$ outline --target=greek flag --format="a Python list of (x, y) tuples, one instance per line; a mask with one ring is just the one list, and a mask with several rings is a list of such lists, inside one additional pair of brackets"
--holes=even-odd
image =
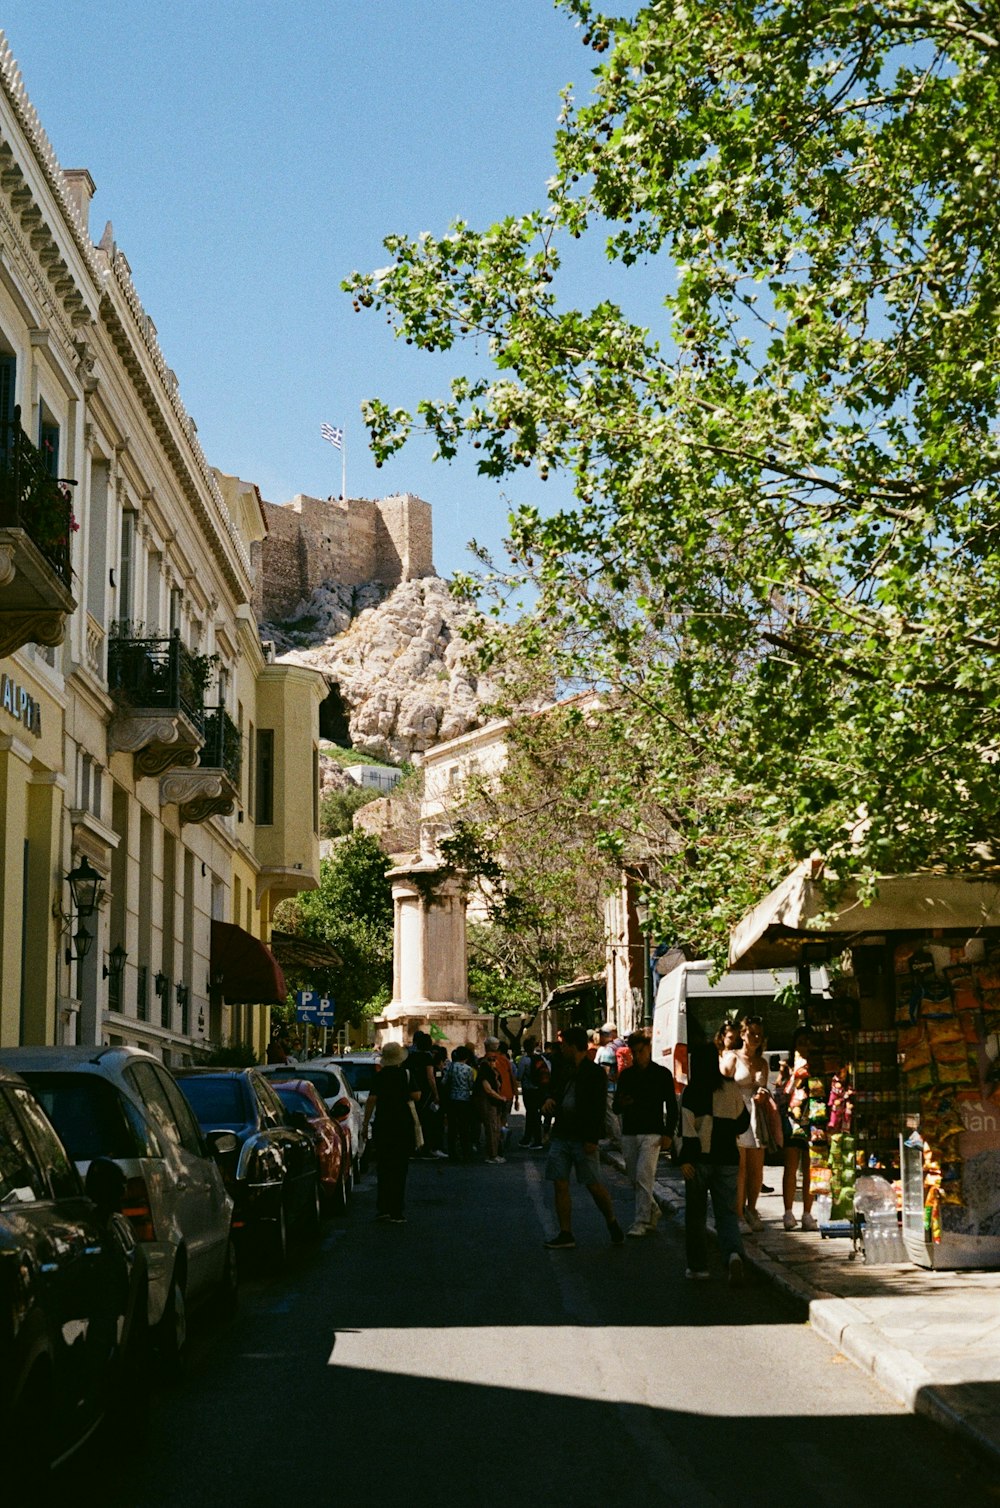
[(341, 450), (343, 446), (344, 433), (343, 428), (338, 427), (334, 427), (327, 423), (321, 424), (321, 437), (333, 445), (336, 449)]

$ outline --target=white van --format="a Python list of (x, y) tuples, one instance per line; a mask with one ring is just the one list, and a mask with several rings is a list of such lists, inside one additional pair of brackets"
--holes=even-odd
[[(706, 961), (680, 963), (660, 980), (656, 994), (652, 1036), (653, 1060), (669, 1068), (678, 1087), (687, 1083), (688, 1045), (711, 1039), (726, 1016), (756, 1014), (763, 1017), (767, 1040), (766, 1055), (787, 1055), (798, 1020), (797, 1008), (775, 1006), (775, 993), (799, 979), (795, 969), (760, 969), (724, 973), (714, 984), (710, 983), (712, 965)], [(824, 995), (829, 981), (826, 968), (812, 969), (812, 995)]]

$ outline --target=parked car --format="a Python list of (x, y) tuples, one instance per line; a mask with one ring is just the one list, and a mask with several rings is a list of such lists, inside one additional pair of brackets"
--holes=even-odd
[(126, 1188), (124, 1173), (104, 1158), (91, 1162), (85, 1188), (70, 1156), (25, 1080), (0, 1066), (0, 1412), (6, 1444), (0, 1474), (5, 1502), (40, 1501), (39, 1476), (80, 1446), (111, 1407), (134, 1393), (141, 1380), (134, 1369), (143, 1365), (147, 1299), (145, 1263), (128, 1221), (115, 1211)]
[(256, 1069), (178, 1069), (177, 1081), (206, 1134), (233, 1133), (239, 1146), (223, 1165), (235, 1203), (233, 1229), (250, 1238), (271, 1266), (279, 1267), (285, 1262), (289, 1231), (298, 1228), (306, 1235), (318, 1234), (320, 1222), (320, 1187), (317, 1163), (310, 1134), (295, 1124), (270, 1085)]
[(333, 1116), (313, 1084), (305, 1079), (276, 1079), (272, 1082), (274, 1090), (294, 1122), (311, 1136), (318, 1167), (322, 1202), (328, 1207), (342, 1212), (347, 1208), (350, 1159), (349, 1134), (345, 1127)]
[(323, 1058), (322, 1062), (332, 1064), (338, 1068), (363, 1109), (379, 1066), (379, 1058), (373, 1053), (352, 1053)]
[(360, 1177), (362, 1160), (365, 1152), (363, 1125), (364, 1112), (339, 1066), (331, 1060), (323, 1058), (301, 1063), (274, 1064), (262, 1067), (257, 1071), (271, 1079), (303, 1078), (314, 1084), (331, 1113), (349, 1129), (351, 1141), (351, 1178)]
[[(231, 1228), (233, 1204), (214, 1154), (172, 1075), (154, 1055), (134, 1047), (13, 1047), (0, 1052), (0, 1061), (21, 1074), (35, 1093), (84, 1177), (93, 1159), (111, 1158), (126, 1176), (124, 1212), (143, 1247), (148, 1274), (148, 1319), (160, 1354), (169, 1371), (179, 1367), (187, 1340), (187, 1313), (192, 1304), (221, 1293), (223, 1309), (231, 1312), (236, 1303), (237, 1283), (236, 1257)], [(223, 1156), (227, 1149), (225, 1140), (214, 1150)]]

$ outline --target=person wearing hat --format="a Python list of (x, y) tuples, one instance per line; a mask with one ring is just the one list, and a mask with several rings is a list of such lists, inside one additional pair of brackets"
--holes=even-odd
[(405, 1223), (404, 1204), (408, 1162), (415, 1148), (417, 1119), (411, 1107), (413, 1103), (409, 1076), (405, 1067), (406, 1051), (400, 1043), (388, 1042), (382, 1048), (380, 1065), (374, 1079), (365, 1108), (363, 1130), (366, 1135), (373, 1116), (377, 1174), (377, 1220), (398, 1224)]
[(604, 1069), (611, 1088), (617, 1077), (617, 1056), (614, 1046), (614, 1041), (616, 1030), (612, 1022), (605, 1022), (600, 1029), (600, 1044), (594, 1058), (596, 1065)]

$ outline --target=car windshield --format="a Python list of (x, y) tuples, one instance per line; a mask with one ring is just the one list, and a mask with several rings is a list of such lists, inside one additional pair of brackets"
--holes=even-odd
[[(301, 1068), (296, 1065), (294, 1073), (290, 1072), (283, 1077), (303, 1079), (315, 1085), (321, 1096), (325, 1099), (335, 1098), (341, 1094), (341, 1084), (336, 1074), (327, 1069), (311, 1068)], [(276, 1087), (281, 1080), (276, 1076), (269, 1076)]]
[(371, 1089), (375, 1081), (376, 1067), (374, 1063), (368, 1062), (360, 1062), (344, 1061), (340, 1066), (345, 1077), (355, 1092), (366, 1093)]
[(290, 1111), (296, 1111), (304, 1113), (310, 1117), (314, 1117), (317, 1113), (315, 1105), (304, 1093), (291, 1087), (284, 1083), (280, 1082), (275, 1085), (276, 1091), (284, 1106)]
[(88, 1162), (100, 1157), (128, 1159), (149, 1155), (149, 1147), (140, 1126), (136, 1124), (124, 1098), (112, 1084), (94, 1074), (52, 1074), (41, 1072), (24, 1075), (71, 1156), (76, 1162)]
[(203, 1130), (238, 1129), (248, 1124), (249, 1117), (241, 1081), (233, 1077), (185, 1077), (177, 1079), (179, 1086), (190, 1103)]

